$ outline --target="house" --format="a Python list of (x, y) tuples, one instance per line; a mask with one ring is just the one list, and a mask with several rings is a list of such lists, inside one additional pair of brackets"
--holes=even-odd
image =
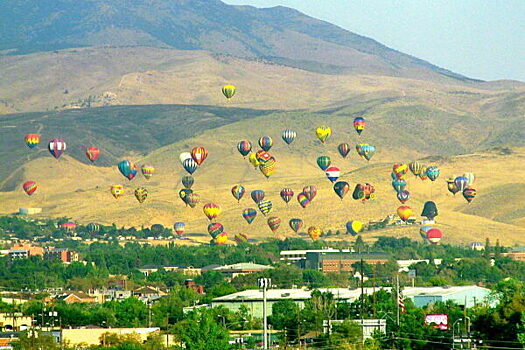
[(64, 302), (68, 304), (77, 303), (95, 303), (97, 302), (97, 298), (98, 297), (89, 295), (83, 292), (68, 292), (57, 297), (57, 299), (63, 300)]
[(201, 269), (190, 266), (168, 265), (145, 265), (138, 270), (148, 277), (152, 273), (158, 272), (158, 270), (162, 269), (165, 271), (172, 271), (179, 272), (183, 274), (192, 276), (196, 276), (201, 274)]
[(23, 316), (22, 313), (15, 312), (13, 313), (0, 313), (0, 329), (2, 332), (11, 331), (22, 331), (32, 326), (33, 319), (29, 316)]
[(167, 292), (164, 291), (159, 288), (152, 286), (143, 286), (133, 290), (132, 295), (145, 303), (150, 303), (156, 301), (161, 298), (167, 295)]

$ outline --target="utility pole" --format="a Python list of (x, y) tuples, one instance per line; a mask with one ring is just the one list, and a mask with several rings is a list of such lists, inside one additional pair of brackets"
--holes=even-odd
[(268, 334), (267, 327), (268, 329), (267, 318), (267, 298), (266, 293), (269, 286), (271, 286), (271, 279), (267, 278), (259, 278), (257, 282), (258, 282), (259, 289), (262, 289), (263, 295), (263, 348), (264, 350), (268, 349)]
[(396, 278), (396, 295), (397, 317), (397, 324), (399, 328), (400, 322), (400, 307), (399, 302), (400, 298), (399, 283), (399, 276), (397, 273)]
[(373, 267), (373, 313), (374, 319), (377, 319), (376, 300), (376, 288), (375, 290), (376, 284), (376, 272), (377, 264), (374, 264)]
[(361, 324), (363, 328), (364, 320), (364, 294), (363, 273), (364, 275), (363, 268), (363, 260), (361, 257), (360, 264), (360, 273), (361, 293), (361, 301), (360, 305), (361, 323)]

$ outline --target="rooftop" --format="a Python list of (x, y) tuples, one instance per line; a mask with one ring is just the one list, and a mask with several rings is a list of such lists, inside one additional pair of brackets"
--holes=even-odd
[[(432, 287), (407, 287), (403, 289), (402, 293), (404, 297), (412, 298), (416, 296), (429, 296), (440, 295), (440, 296), (453, 294), (461, 292), (477, 290), (491, 291), (488, 289), (472, 285), (470, 286)], [(311, 296), (311, 292), (316, 289), (309, 289), (304, 288), (300, 289), (267, 289), (267, 300), (274, 300), (291, 299), (294, 300), (308, 300)], [(219, 297), (213, 299), (213, 302), (246, 301), (258, 301), (263, 299), (262, 290), (254, 289), (256, 290), (247, 290)], [(361, 291), (360, 289), (336, 288), (320, 288), (316, 290), (323, 292), (330, 292), (334, 295), (335, 299), (352, 301), (359, 298)], [(374, 290), (373, 288), (364, 288), (365, 294), (372, 294)], [(381, 288), (379, 286), (376, 291), (381, 289), (389, 291), (392, 289), (388, 287)]]
[(219, 266), (212, 269), (216, 271), (233, 270), (256, 270), (273, 269), (273, 267), (271, 266), (253, 263), (236, 263), (236, 264), (220, 266)]

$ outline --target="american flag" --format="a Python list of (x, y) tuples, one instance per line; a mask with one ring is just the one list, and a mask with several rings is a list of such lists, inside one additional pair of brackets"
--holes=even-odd
[(404, 299), (401, 291), (399, 291), (398, 294), (398, 306), (400, 310), (401, 313), (404, 313), (406, 309), (406, 307), (403, 300)]

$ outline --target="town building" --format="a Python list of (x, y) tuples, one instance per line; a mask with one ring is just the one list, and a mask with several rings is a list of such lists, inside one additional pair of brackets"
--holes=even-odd
[(31, 256), (44, 256), (44, 248), (38, 246), (34, 246), (29, 244), (15, 244), (9, 249), (8, 256), (10, 260), (28, 258)]
[(0, 331), (4, 332), (15, 331), (21, 331), (25, 330), (31, 326), (33, 321), (30, 316), (25, 316), (21, 313), (13, 312), (15, 313), (0, 313)]
[(44, 259), (49, 260), (59, 260), (64, 263), (68, 264), (79, 260), (79, 257), (77, 252), (69, 250), (68, 248), (49, 248), (44, 251)]
[(342, 250), (329, 248), (328, 249), (316, 250), (286, 250), (280, 252), (280, 260), (290, 262), (297, 262), (306, 259), (306, 253), (332, 253), (345, 252), (343, 253), (353, 252), (353, 250), (345, 249)]
[(219, 272), (223, 275), (225, 279), (230, 280), (235, 277), (240, 275), (244, 275), (254, 273), (262, 272), (273, 268), (272, 266), (264, 265), (253, 263), (238, 263), (236, 264), (220, 266), (222, 265), (212, 265), (201, 268), (203, 272), (208, 271), (215, 271)]
[(391, 259), (391, 255), (387, 253), (377, 252), (349, 252), (340, 251), (336, 252), (307, 252), (305, 260), (300, 260), (297, 264), (304, 269), (311, 269), (320, 271), (324, 273), (331, 273), (354, 272), (353, 264), (362, 260), (366, 263), (371, 264), (382, 264), (387, 262)]
[(137, 298), (147, 304), (151, 303), (167, 295), (167, 292), (164, 291), (159, 288), (152, 286), (143, 286), (136, 289), (132, 291), (132, 296)]
[(191, 276), (196, 276), (201, 274), (201, 268), (195, 268), (191, 266), (168, 265), (145, 265), (138, 270), (148, 277), (152, 273), (158, 272), (161, 269), (168, 272), (171, 271), (179, 272), (180, 273)]
[(66, 303), (68, 304), (77, 303), (97, 303), (98, 301), (96, 296), (89, 295), (83, 292), (68, 292), (58, 296), (57, 299), (62, 300)]
[[(465, 305), (469, 308), (477, 304), (490, 303), (489, 297), (490, 293), (489, 289), (476, 286), (455, 286), (449, 287), (405, 287), (402, 291), (403, 297), (413, 299), (416, 306), (422, 307), (434, 302), (451, 300), (460, 305)], [(211, 303), (211, 307), (223, 306), (235, 312), (239, 310), (243, 304), (253, 317), (262, 317), (263, 311), (263, 294), (261, 290), (246, 290), (243, 291), (219, 297), (213, 299)], [(267, 314), (271, 316), (273, 304), (281, 300), (293, 300), (300, 308), (304, 307), (305, 301), (311, 298), (311, 294), (313, 290), (305, 288), (299, 289), (267, 289)], [(357, 301), (361, 294), (361, 289), (335, 288), (318, 288), (319, 291), (332, 293), (336, 301), (341, 303)], [(390, 287), (379, 287), (377, 288), (364, 288), (364, 294), (370, 294), (380, 289), (391, 291)]]
[(135, 334), (140, 340), (142, 342), (146, 341), (148, 337), (153, 334), (160, 334), (160, 329), (156, 327), (149, 328), (86, 328), (62, 329), (60, 337), (62, 342), (70, 345), (71, 346), (89, 346), (104, 345), (104, 339), (105, 335), (110, 334), (124, 335)]

